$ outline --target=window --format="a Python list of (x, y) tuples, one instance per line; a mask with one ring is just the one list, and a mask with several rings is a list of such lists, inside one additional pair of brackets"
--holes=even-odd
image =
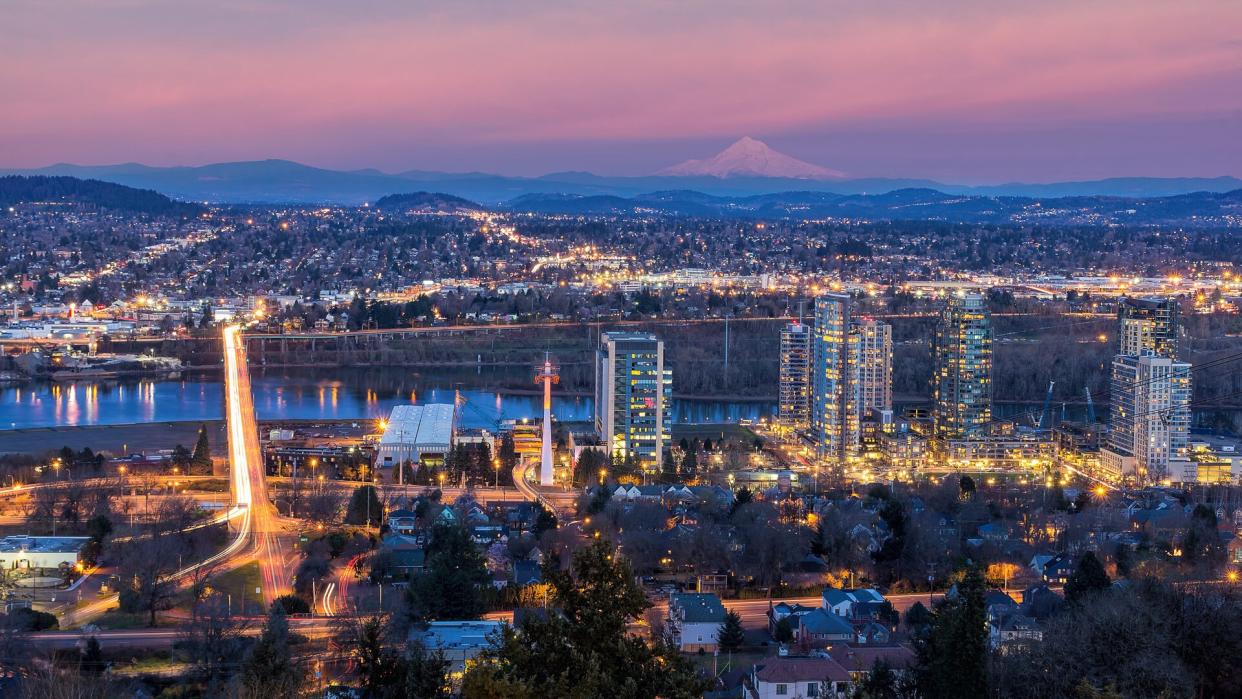
[(775, 694), (779, 696), (783, 696), (788, 694), (788, 688), (786, 684), (777, 684), (775, 688)]
[(807, 684), (807, 688), (806, 693), (807, 697), (815, 697), (819, 696), (819, 689), (820, 687), (819, 683), (812, 682)]

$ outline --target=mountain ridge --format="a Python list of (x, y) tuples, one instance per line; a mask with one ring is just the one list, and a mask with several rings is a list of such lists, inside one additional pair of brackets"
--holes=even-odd
[(820, 180), (838, 180), (846, 178), (844, 173), (807, 162), (773, 149), (763, 142), (746, 135), (717, 154), (705, 159), (691, 159), (658, 171), (655, 175), (674, 176), (709, 176), (724, 179), (740, 176)]
[(135, 163), (95, 166), (61, 164), (35, 169), (0, 169), (0, 174), (65, 176), (106, 181), (140, 189), (150, 189), (178, 199), (213, 203), (302, 204), (332, 203), (353, 205), (373, 202), (386, 195), (407, 193), (414, 189), (444, 193), (493, 206), (527, 194), (612, 195), (631, 198), (655, 191), (689, 189), (715, 196), (748, 196), (801, 190), (848, 194), (879, 194), (907, 188), (927, 187), (947, 194), (1001, 196), (1109, 196), (1158, 197), (1202, 191), (1221, 192), (1242, 188), (1242, 179), (1229, 176), (1206, 178), (1160, 178), (1136, 177), (1053, 183), (1012, 183), (996, 185), (956, 185), (918, 178), (864, 178), (833, 180), (735, 176), (724, 178), (705, 176), (608, 176), (582, 172), (559, 172), (536, 177), (514, 177), (484, 173), (448, 173), (410, 169), (396, 175), (375, 170), (341, 171), (315, 167), (287, 160), (272, 159), (191, 166), (157, 167)]

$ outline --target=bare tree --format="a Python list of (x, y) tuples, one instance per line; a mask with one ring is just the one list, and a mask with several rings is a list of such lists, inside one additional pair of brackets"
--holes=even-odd
[(185, 651), (192, 668), (191, 673), (200, 681), (206, 684), (205, 696), (223, 696), (226, 692), (226, 685), (244, 648), (244, 637), (249, 625), (244, 621), (235, 620), (229, 613), (228, 603), (224, 595), (215, 593), (206, 597), (197, 608), (194, 623), (184, 627), (180, 635), (180, 645)]
[(121, 592), (121, 607), (129, 612), (146, 611), (149, 615), (149, 626), (155, 626), (157, 612), (170, 604), (177, 591), (176, 583), (168, 577), (177, 570), (181, 552), (174, 541), (157, 537), (150, 537), (133, 542), (127, 546), (122, 555), (119, 570), (122, 579), (129, 586)]
[(341, 513), (344, 503), (344, 497), (341, 492), (333, 488), (321, 488), (309, 494), (305, 501), (305, 507), (304, 518), (315, 524), (333, 524), (340, 521)]

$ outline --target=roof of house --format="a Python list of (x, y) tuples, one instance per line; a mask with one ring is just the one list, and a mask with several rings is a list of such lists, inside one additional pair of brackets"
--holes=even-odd
[(800, 627), (808, 633), (815, 635), (844, 635), (850, 638), (853, 634), (853, 627), (845, 618), (827, 611), (821, 608), (801, 616), (800, 620)]
[(840, 665), (851, 671), (870, 671), (878, 661), (882, 660), (894, 669), (904, 669), (912, 667), (917, 663), (917, 656), (909, 647), (898, 645), (891, 646), (836, 644), (827, 649), (828, 654)]
[(676, 593), (670, 596), (670, 606), (675, 606), (681, 610), (685, 621), (693, 623), (721, 623), (725, 620), (726, 612), (718, 596), (710, 593)]
[(847, 682), (851, 680), (849, 672), (835, 661), (829, 658), (793, 657), (776, 657), (766, 659), (754, 666), (754, 676), (758, 681), (768, 683), (785, 683), (823, 681)]

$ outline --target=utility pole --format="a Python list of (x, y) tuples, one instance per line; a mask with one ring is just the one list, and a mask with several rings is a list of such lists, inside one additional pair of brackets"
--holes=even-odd
[(727, 314), (724, 319), (724, 374), (725, 384), (728, 385), (729, 373), (729, 317)]

